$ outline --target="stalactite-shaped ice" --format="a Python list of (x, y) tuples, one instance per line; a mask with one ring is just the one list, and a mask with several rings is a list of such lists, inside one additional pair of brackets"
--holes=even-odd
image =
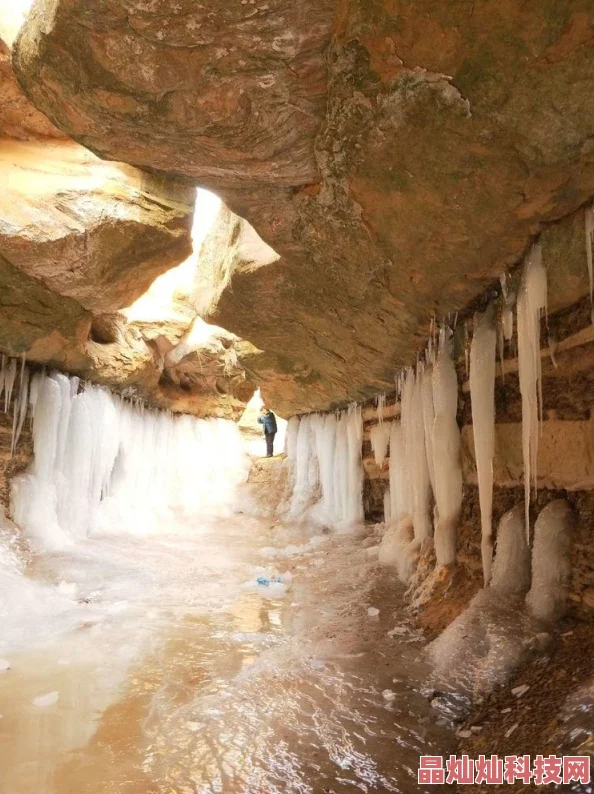
[(417, 376), (411, 368), (407, 374), (402, 393), (401, 412), (401, 421), (404, 437), (406, 464), (409, 468), (408, 482), (410, 486), (411, 496), (412, 515), (415, 537), (418, 542), (431, 536), (432, 530), (430, 514), (430, 482), (426, 451), (422, 396), (422, 379), (421, 368)]
[(470, 355), (470, 386), (474, 442), (481, 515), (481, 531), (482, 537), (481, 548), (484, 582), (486, 586), (490, 581), (493, 551), (492, 526), (493, 472), (495, 408), (494, 392), (496, 357), (496, 333), (493, 306), (490, 306), (484, 314), (475, 314), (474, 331)]
[(548, 622), (557, 620), (564, 614), (571, 575), (571, 555), (572, 537), (576, 518), (570, 505), (565, 499), (559, 499), (548, 504), (541, 512), (536, 520), (535, 527), (532, 563), (532, 586), (526, 598), (527, 607), (534, 617)]
[(390, 523), (391, 519), (391, 500), (390, 489), (389, 487), (384, 491), (383, 502), (384, 518), (384, 522), (386, 525)]
[(14, 453), (20, 437), (26, 416), (28, 404), (29, 379), (30, 375), (28, 368), (22, 367), (20, 380), (18, 396), (15, 400), (13, 422), (13, 430), (11, 446), (11, 455)]
[(391, 504), (390, 511), (391, 521), (397, 522), (406, 515), (410, 517), (412, 513), (408, 473), (409, 471), (406, 459), (403, 433), (401, 423), (394, 421), (390, 427), (390, 455), (389, 468), (390, 500)]
[(5, 385), (6, 371), (6, 366), (7, 358), (5, 354), (1, 354), (0, 357), (0, 397), (1, 399), (4, 389)]
[[(421, 383), (423, 419), (427, 460), (431, 489), (435, 494), (435, 483), (436, 479), (433, 443), (433, 436), (435, 415), (433, 389), (433, 366), (425, 367), (422, 376), (422, 385)], [(431, 362), (435, 359), (432, 349), (428, 350)], [(433, 347), (430, 339), (430, 347)]]
[(529, 516), (530, 490), (532, 482), (536, 488), (539, 426), (539, 419), (542, 415), (542, 395), (540, 341), (540, 325), (541, 317), (546, 314), (547, 296), (547, 279), (546, 270), (542, 262), (542, 252), (539, 244), (535, 244), (525, 260), (523, 276), (517, 304), (519, 379), (522, 400), (522, 442), (524, 469), (525, 515), (526, 530), (529, 538)]
[(376, 465), (381, 468), (386, 460), (388, 450), (390, 435), (390, 424), (382, 422), (373, 426), (370, 431), (370, 439)]
[(9, 360), (6, 367), (4, 383), (5, 403), (5, 413), (8, 412), (11, 403), (12, 395), (17, 373), (17, 360), (13, 358)]
[(435, 415), (433, 430), (433, 447), (435, 478), (435, 486), (434, 491), (438, 514), (435, 530), (435, 552), (438, 566), (454, 564), (456, 557), (456, 534), (460, 516), (462, 500), (462, 476), (460, 452), (460, 433), (456, 418), (458, 403), (458, 384), (456, 372), (451, 356), (449, 334), (449, 330), (443, 327), (440, 339), (439, 351), (436, 362), (433, 367), (433, 400)]
[(349, 465), (348, 486), (348, 507), (345, 518), (345, 526), (350, 526), (363, 520), (364, 516), (363, 509), (363, 474), (361, 461), (362, 457), (362, 446), (363, 426), (361, 410), (357, 404), (353, 403), (346, 413), (348, 441), (348, 461)]
[(383, 423), (384, 417), (385, 408), (386, 400), (386, 395), (387, 394), (383, 393), (377, 396), (377, 416), (379, 424)]
[(513, 309), (516, 298), (515, 293), (509, 291), (507, 283), (507, 274), (503, 273), (500, 278), (500, 281), (502, 289), (503, 303), (501, 315), (503, 335), (506, 341), (510, 341), (513, 336)]

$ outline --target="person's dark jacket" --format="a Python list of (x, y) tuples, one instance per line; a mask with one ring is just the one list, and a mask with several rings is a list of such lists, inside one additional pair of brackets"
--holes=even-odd
[(277, 432), (277, 427), (275, 415), (270, 410), (267, 414), (263, 414), (258, 417), (258, 423), (263, 424), (264, 434), (273, 434)]

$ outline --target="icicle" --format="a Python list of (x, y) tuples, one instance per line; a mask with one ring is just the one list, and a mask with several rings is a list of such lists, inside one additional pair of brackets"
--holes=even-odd
[(389, 486), (384, 492), (383, 500), (384, 520), (384, 524), (389, 524), (391, 519), (391, 499)]
[(4, 389), (5, 384), (6, 368), (6, 355), (2, 353), (0, 360), (0, 399)]
[(481, 548), (484, 582), (485, 586), (490, 582), (493, 551), (492, 528), (493, 472), (495, 407), (494, 391), (496, 356), (496, 334), (492, 304), (483, 315), (475, 314), (473, 338), (470, 353), (470, 387), (474, 442), (481, 516)]
[(384, 393), (377, 396), (377, 403), (376, 401), (377, 409), (377, 417), (380, 424), (382, 424), (384, 420), (384, 415), (386, 400), (386, 394)]
[(425, 437), (425, 443), (429, 476), (432, 491), (435, 493), (435, 479), (436, 481), (433, 442), (433, 434), (435, 413), (434, 412), (433, 384), (432, 379), (433, 367), (424, 370), (422, 374), (422, 401), (423, 421)]
[(10, 359), (6, 369), (4, 385), (5, 395), (5, 413), (7, 413), (10, 406), (14, 384), (15, 383), (17, 368), (17, 359)]
[(593, 304), (594, 290), (593, 259), (592, 246), (593, 248), (594, 224), (594, 205), (585, 208), (585, 226), (586, 244), (587, 262), (589, 282), (589, 289), (591, 305)]
[(19, 440), (25, 420), (28, 404), (29, 379), (30, 375), (28, 368), (23, 366), (21, 371), (18, 398), (15, 402), (13, 420), (13, 430), (11, 446), (11, 456), (13, 455)]
[(517, 307), (519, 380), (522, 399), (522, 442), (524, 469), (525, 507), (525, 521), (528, 539), (530, 534), (529, 520), (530, 488), (532, 483), (537, 487), (537, 458), (538, 452), (539, 416), (542, 420), (542, 391), (540, 345), (540, 319), (546, 313), (547, 295), (547, 279), (546, 270), (542, 263), (542, 252), (539, 244), (535, 244), (526, 259)]
[(400, 422), (393, 421), (390, 428), (390, 448), (389, 473), (391, 508), (390, 507), (391, 520), (397, 522), (406, 515), (410, 516), (412, 512), (410, 497), (409, 470), (406, 459), (403, 431)]
[(555, 369), (559, 368), (556, 358), (556, 353), (558, 342), (556, 336), (549, 331), (548, 338), (548, 342), (549, 350), (551, 361)]
[(504, 366), (504, 335), (502, 330), (498, 328), (497, 332), (499, 353), (502, 383), (504, 383), (504, 377), (505, 373)]
[(360, 408), (356, 403), (352, 403), (349, 407), (347, 414), (348, 454), (348, 486), (349, 490), (348, 505), (348, 510), (343, 519), (346, 528), (362, 521), (364, 517), (363, 508), (363, 486), (362, 453), (363, 422)]
[(464, 326), (464, 342), (465, 364), (465, 374), (468, 379), (470, 366), (470, 353), (469, 336), (468, 323), (469, 322), (465, 321)]
[(370, 437), (372, 449), (374, 456), (375, 462), (378, 467), (382, 468), (386, 459), (390, 436), (390, 425), (387, 423), (382, 423), (372, 426), (370, 432)]
[(433, 427), (433, 442), (432, 446), (434, 459), (435, 481), (434, 493), (438, 512), (438, 517), (435, 529), (435, 552), (438, 566), (454, 564), (456, 557), (456, 533), (461, 511), (462, 495), (462, 475), (460, 453), (460, 433), (457, 422), (458, 392), (458, 381), (450, 350), (449, 329), (443, 328), (440, 340), (439, 352), (432, 376), (435, 417)]
[(422, 377), (416, 377), (414, 370), (409, 369), (403, 389), (401, 412), (401, 420), (404, 436), (405, 455), (407, 464), (410, 468), (409, 477), (411, 492), (412, 512), (415, 540), (420, 543), (424, 538), (431, 536), (432, 530), (430, 514), (430, 482), (426, 451), (422, 399)]

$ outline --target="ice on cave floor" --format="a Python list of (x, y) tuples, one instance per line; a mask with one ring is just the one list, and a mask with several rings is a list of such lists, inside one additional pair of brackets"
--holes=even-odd
[(541, 621), (552, 622), (558, 620), (565, 612), (571, 576), (571, 554), (573, 535), (576, 522), (576, 517), (569, 503), (562, 498), (551, 502), (541, 511), (535, 523), (532, 562), (532, 585), (526, 599), (527, 607), (533, 616)]
[(456, 418), (458, 405), (458, 384), (456, 371), (451, 357), (450, 342), (447, 328), (442, 328), (439, 349), (432, 373), (432, 388), (434, 417), (431, 447), (434, 459), (434, 494), (438, 513), (434, 537), (437, 566), (454, 564), (456, 557), (456, 534), (460, 516), (462, 500), (462, 476), (460, 450), (460, 433)]
[(497, 533), (497, 551), (492, 569), (490, 588), (499, 592), (503, 595), (525, 595), (530, 587), (530, 551), (527, 545), (525, 531), (523, 510), (521, 505), (516, 505), (501, 518)]
[(542, 252), (540, 244), (534, 244), (526, 258), (521, 285), (517, 303), (518, 347), (519, 382), (522, 401), (522, 443), (524, 470), (525, 511), (526, 533), (530, 534), (529, 521), (530, 491), (532, 484), (536, 489), (539, 428), (539, 421), (542, 417), (542, 391), (540, 341), (540, 331), (541, 317), (546, 316), (547, 304), (547, 273), (542, 261)]
[(495, 422), (495, 399), (494, 394), (496, 358), (496, 332), (492, 304), (484, 314), (475, 314), (474, 329), (470, 355), (470, 386), (473, 432), (481, 517), (481, 549), (484, 583), (488, 585), (491, 574), (493, 542), (492, 537), (493, 469)]
[(464, 612), (457, 617), (426, 649), (434, 668), (427, 687), (440, 693), (434, 700), (434, 706), (451, 718), (462, 717), (476, 696), (486, 695), (506, 682), (517, 667), (536, 651), (541, 650), (549, 635), (543, 631), (543, 621), (550, 623), (560, 617), (566, 592), (569, 542), (573, 517), (569, 505), (563, 500), (557, 500), (544, 509), (538, 518), (532, 560), (532, 586), (527, 598), (525, 594), (530, 582), (530, 558), (524, 525), (524, 504), (519, 504), (503, 516), (498, 528), (496, 552), (490, 584), (475, 595)]
[(414, 536), (414, 530), (410, 516), (405, 516), (399, 520), (397, 524), (393, 523), (386, 527), (378, 552), (378, 562), (382, 565), (392, 567), (396, 569), (399, 580), (404, 583), (408, 583), (415, 571), (419, 555), (419, 545)]

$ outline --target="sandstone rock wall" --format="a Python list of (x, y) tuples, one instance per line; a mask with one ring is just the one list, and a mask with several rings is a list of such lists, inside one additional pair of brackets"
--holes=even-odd
[[(566, 497), (580, 516), (573, 551), (571, 597), (574, 610), (589, 612), (594, 606), (594, 536), (592, 523), (594, 507), (594, 330), (587, 278), (584, 213), (580, 211), (547, 230), (542, 239), (543, 258), (548, 270), (550, 312), (541, 329), (541, 350), (543, 393), (543, 419), (539, 439), (537, 493), (533, 500), (533, 519), (549, 501)], [(458, 354), (457, 368), (459, 387), (458, 420), (461, 430), (464, 483), (463, 512), (458, 535), (458, 568), (453, 578), (447, 577), (442, 591), (423, 608), (421, 619), (430, 630), (437, 632), (450, 622), (482, 585), (480, 518), (469, 383), (464, 351), (464, 322), (471, 319), (471, 312), (461, 312), (455, 341)], [(522, 410), (518, 378), (517, 343), (506, 344), (504, 366), (498, 361), (495, 394), (496, 416), (495, 436), (493, 524), (495, 528), (505, 512), (523, 501)], [(366, 514), (370, 520), (381, 520), (383, 513), (383, 495), (388, 486), (389, 461), (380, 469), (374, 461), (369, 438), (371, 427), (378, 421), (376, 403), (370, 402), (363, 411), (364, 425), (363, 461), (366, 479), (364, 493)], [(399, 404), (393, 395), (388, 397), (387, 421), (399, 413)], [(495, 296), (492, 291), (470, 309), (481, 308)]]
[(255, 386), (250, 384), (237, 354), (251, 355), (256, 349), (224, 330), (213, 327), (196, 340), (188, 339), (198, 320), (191, 296), (160, 303), (153, 315), (138, 320), (123, 312), (145, 294), (158, 277), (191, 257), (195, 189), (177, 179), (102, 160), (68, 138), (28, 101), (15, 80), (9, 48), (0, 40), (0, 88), (3, 100), (0, 110), (0, 179), (3, 188), (0, 198), (0, 352), (63, 370), (136, 396), (156, 406), (203, 416), (239, 417)]
[[(593, 9), (589, 0), (476, 2), (324, 0), (232, 1), (216, 11), (188, 0), (176, 3), (111, 0), (37, 0), (16, 46), (16, 70), (25, 92), (59, 129), (102, 156), (167, 173), (216, 190), (238, 219), (232, 224), (224, 213), (212, 239), (221, 241), (212, 270), (225, 258), (225, 283), (211, 284), (205, 318), (252, 342), (264, 354), (250, 363), (267, 402), (282, 415), (333, 408), (390, 389), (394, 370), (413, 361), (427, 333), (430, 315), (457, 311), (482, 294), (503, 269), (519, 261), (535, 235), (576, 209), (594, 193), (594, 95), (591, 90)], [(277, 254), (263, 259), (243, 250), (243, 223)]]

